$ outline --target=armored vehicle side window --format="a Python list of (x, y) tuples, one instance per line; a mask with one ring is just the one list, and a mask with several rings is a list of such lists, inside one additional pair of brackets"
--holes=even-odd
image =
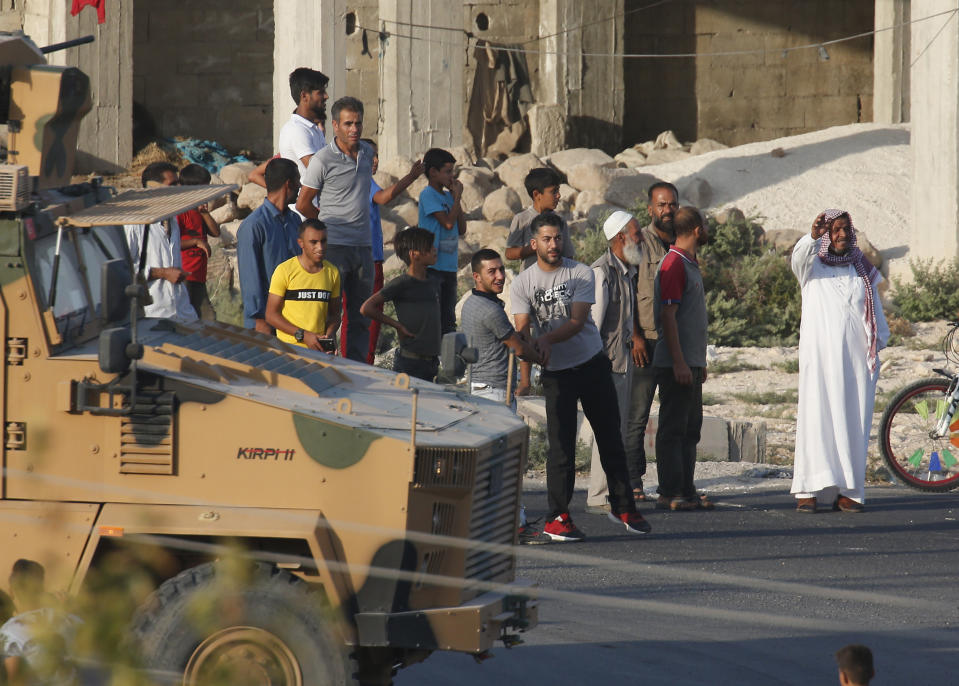
[[(80, 266), (74, 245), (64, 236), (60, 252), (60, 262), (56, 278), (56, 299), (53, 310), (61, 334), (65, 333), (66, 328), (82, 327), (82, 321), (91, 317), (86, 295), (86, 286), (80, 272)], [(39, 294), (45, 304), (49, 306), (57, 237), (56, 232), (33, 242), (33, 256), (36, 269), (34, 281)]]
[(78, 229), (77, 234), (82, 258), (93, 304), (93, 311), (95, 316), (99, 316), (101, 309), (101, 267), (104, 262), (113, 259), (127, 259), (127, 248), (122, 226), (100, 226), (89, 229)]

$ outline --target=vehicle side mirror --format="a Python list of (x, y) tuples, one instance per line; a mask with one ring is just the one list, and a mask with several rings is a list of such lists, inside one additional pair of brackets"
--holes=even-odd
[(478, 359), (478, 350), (472, 347), (468, 347), (466, 337), (463, 333), (451, 332), (444, 335), (441, 344), (441, 352), (440, 359), (442, 376), (454, 381), (465, 373), (467, 364), (475, 363)]
[(143, 356), (143, 345), (131, 342), (131, 332), (128, 327), (109, 328), (102, 331), (99, 338), (98, 361), (102, 371), (109, 374), (122, 374), (127, 372), (132, 360), (140, 360)]
[(126, 290), (133, 282), (129, 264), (125, 259), (107, 260), (101, 267), (101, 319), (107, 324), (121, 322), (127, 319), (130, 313), (130, 306), (129, 297)]

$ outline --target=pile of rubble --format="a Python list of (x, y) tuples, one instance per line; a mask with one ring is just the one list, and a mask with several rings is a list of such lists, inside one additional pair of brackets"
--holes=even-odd
[[(528, 153), (515, 154), (501, 160), (488, 157), (476, 159), (463, 146), (451, 151), (457, 160), (458, 177), (464, 187), (462, 203), (467, 216), (467, 232), (461, 243), (460, 258), (463, 265), (475, 250), (485, 246), (503, 252), (512, 217), (532, 203), (523, 183), (526, 175), (533, 168), (551, 166), (567, 180), (560, 187), (561, 199), (558, 211), (571, 218), (570, 229), (574, 235), (600, 220), (612, 210), (634, 207), (657, 177), (636, 168), (641, 166), (672, 161), (724, 148), (722, 144), (706, 139), (683, 145), (671, 131), (665, 131), (655, 140), (636, 145), (612, 157), (598, 149), (577, 148), (565, 150), (541, 157)], [(254, 163), (236, 163), (222, 168), (218, 175), (220, 181), (239, 185), (242, 190), (213, 211), (213, 216), (222, 226), (222, 247), (230, 248), (241, 220), (263, 201), (265, 189), (246, 181)], [(427, 182), (422, 176), (390, 205), (381, 208), (384, 239), (388, 244), (397, 230), (418, 223), (417, 199)], [(413, 161), (398, 157), (381, 163), (375, 179), (384, 189), (407, 173)], [(708, 184), (698, 180), (679, 189), (684, 202), (708, 207), (710, 201)], [(402, 265), (388, 248), (386, 271), (401, 269)]]

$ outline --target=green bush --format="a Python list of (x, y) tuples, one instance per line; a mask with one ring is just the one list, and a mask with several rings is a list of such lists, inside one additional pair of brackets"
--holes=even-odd
[(711, 344), (730, 346), (751, 346), (794, 345), (798, 340), (801, 306), (800, 288), (786, 259), (760, 244), (761, 231), (750, 221), (719, 225), (710, 218), (711, 241), (700, 251), (699, 260), (703, 274), (709, 320), (708, 339)]
[(905, 283), (895, 276), (892, 280), (894, 288), (892, 302), (901, 317), (913, 322), (953, 318), (959, 310), (959, 258), (954, 258), (950, 261), (910, 260), (910, 267), (913, 278), (911, 283)]

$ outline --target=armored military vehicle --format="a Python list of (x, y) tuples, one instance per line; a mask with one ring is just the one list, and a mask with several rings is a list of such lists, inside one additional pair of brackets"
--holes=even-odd
[(3, 416), (3, 476), (0, 489), (0, 579), (19, 557), (43, 563), (50, 589), (82, 594), (99, 571), (119, 558), (127, 571), (149, 581), (150, 596), (128, 620), (146, 666), (183, 674), (181, 682), (288, 685), (389, 683), (391, 672), (441, 649), (484, 656), (499, 639), (510, 645), (538, 620), (529, 587), (514, 580), (514, 545), (528, 430), (507, 408), (457, 391), (279, 342), (275, 338), (224, 324), (147, 319), (136, 315), (146, 293), (136, 279), (122, 225), (160, 222), (233, 190), (228, 186), (143, 189), (114, 195), (95, 180), (69, 186), (79, 119), (89, 107), (89, 82), (79, 70), (43, 64), (42, 54), (22, 36), (0, 35), (0, 72), (8, 130), (6, 164), (0, 165), (0, 339), (4, 346), (0, 393)]

